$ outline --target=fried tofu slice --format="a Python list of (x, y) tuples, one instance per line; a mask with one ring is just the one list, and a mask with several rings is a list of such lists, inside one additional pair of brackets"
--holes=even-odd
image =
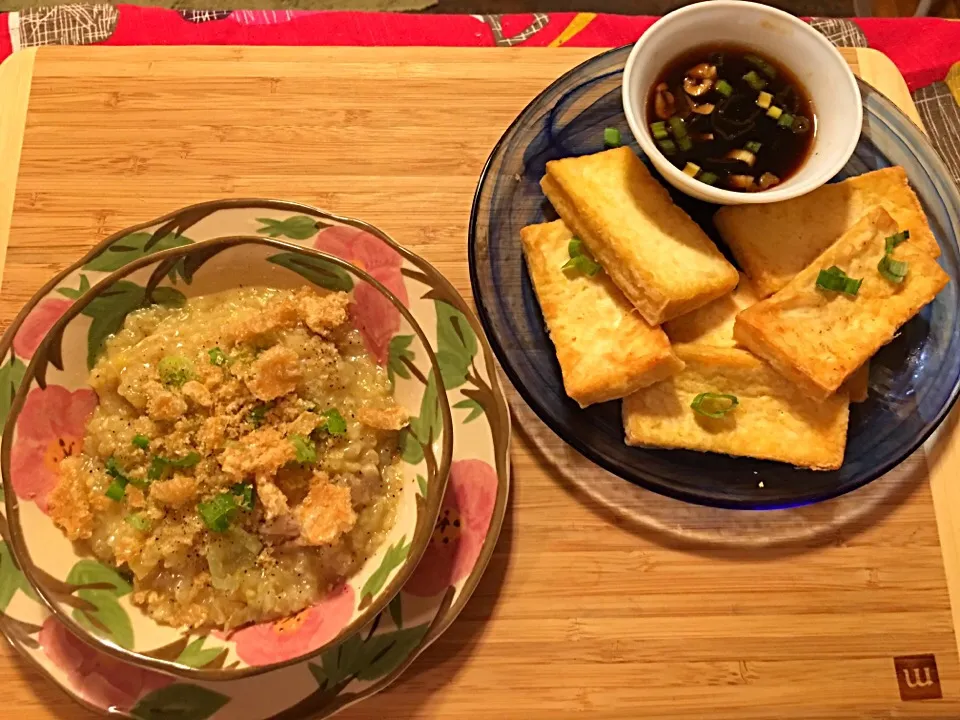
[[(811, 400), (764, 362), (745, 350), (695, 345), (676, 346), (676, 352), (685, 364), (684, 370), (671, 378), (641, 390), (623, 401), (623, 420), (627, 445), (691, 450), (772, 460), (817, 470), (832, 470), (841, 467), (845, 450), (850, 402), (842, 392), (823, 402)], [(735, 395), (740, 403), (722, 418), (712, 418), (699, 414), (690, 407), (694, 399), (703, 392)]]
[(622, 147), (588, 156), (562, 159), (547, 163), (547, 173), (541, 182), (541, 187), (564, 222), (584, 243), (609, 276), (650, 325), (657, 325), (700, 307), (733, 290), (738, 280), (738, 272), (722, 255), (707, 235), (684, 211), (674, 204), (668, 192), (629, 148)]
[(881, 207), (889, 213), (900, 228), (911, 230), (910, 242), (934, 257), (939, 257), (940, 250), (918, 199), (908, 182), (904, 168), (892, 167), (867, 173), (836, 183), (825, 185), (810, 193), (784, 202), (723, 207), (714, 215), (714, 223), (740, 265), (751, 279), (760, 297), (765, 298), (781, 289), (873, 208)]
[[(722, 297), (701, 308), (667, 323), (663, 326), (672, 344), (692, 344), (731, 348), (740, 347), (734, 337), (734, 326), (737, 314), (760, 301), (750, 281), (745, 275), (741, 275), (740, 283), (732, 293)], [(869, 362), (852, 375), (842, 389), (847, 389), (851, 402), (860, 403), (867, 399), (869, 375)]]
[[(885, 239), (897, 233), (898, 225), (884, 209), (878, 207), (867, 215), (785, 287), (771, 297), (743, 311), (736, 319), (734, 332), (736, 341), (764, 359), (813, 399), (825, 400), (878, 350), (893, 338), (898, 328), (919, 312), (947, 284), (949, 277), (926, 251), (906, 241), (893, 249), (893, 259), (909, 263), (907, 277), (899, 284), (889, 281), (880, 274), (878, 266), (886, 251)], [(817, 289), (816, 282), (819, 271), (836, 265), (851, 278), (863, 279), (858, 294), (853, 296)]]
[(653, 327), (645, 321), (603, 271), (592, 277), (573, 271), (565, 271), (561, 268), (569, 259), (568, 245), (573, 236), (562, 220), (549, 223), (529, 226), (521, 229), (521, 240), (532, 280), (561, 368), (566, 393), (583, 407), (596, 403), (621, 398), (640, 388), (660, 380), (680, 370), (683, 366), (673, 353), (666, 335), (660, 327)]
[(671, 342), (675, 344), (690, 343), (720, 347), (736, 347), (733, 331), (735, 319), (738, 313), (754, 304), (759, 300), (749, 280), (745, 275), (741, 275), (738, 285), (734, 291), (704, 306), (664, 324), (663, 328)]

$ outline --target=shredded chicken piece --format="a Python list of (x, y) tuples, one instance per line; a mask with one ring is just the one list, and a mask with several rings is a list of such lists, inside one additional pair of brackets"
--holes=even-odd
[(150, 487), (150, 494), (152, 498), (159, 502), (172, 507), (180, 507), (197, 499), (199, 489), (196, 479), (176, 472), (171, 479), (153, 482)]
[(208, 408), (214, 403), (210, 392), (206, 386), (194, 380), (184, 383), (182, 390), (183, 396), (196, 405), (201, 407)]
[(324, 335), (328, 331), (345, 323), (347, 319), (347, 311), (350, 301), (349, 294), (342, 292), (335, 292), (324, 294), (320, 294), (309, 288), (302, 288), (296, 295), (297, 306), (301, 317), (309, 329), (320, 335)]
[(291, 512), (286, 497), (283, 493), (273, 482), (266, 478), (258, 476), (256, 484), (257, 494), (258, 499), (264, 508), (266, 521), (269, 521)]
[(301, 529), (300, 542), (309, 545), (320, 545), (331, 544), (342, 534), (350, 530), (357, 523), (357, 516), (352, 506), (350, 488), (331, 483), (326, 473), (317, 471), (314, 475), (310, 492), (301, 504), (294, 510)]
[(293, 350), (280, 346), (273, 346), (257, 358), (252, 365), (253, 375), (245, 381), (248, 388), (259, 400), (269, 401), (294, 391), (302, 377), (299, 356)]
[(59, 463), (60, 480), (48, 496), (47, 501), (48, 514), (57, 526), (62, 528), (70, 540), (86, 539), (91, 537), (94, 521), (94, 515), (90, 504), (86, 473), (79, 458), (68, 458)]
[(409, 424), (409, 415), (405, 409), (398, 405), (393, 405), (392, 407), (384, 409), (370, 408), (361, 408), (357, 410), (356, 416), (359, 421), (366, 426), (381, 430), (399, 430)]

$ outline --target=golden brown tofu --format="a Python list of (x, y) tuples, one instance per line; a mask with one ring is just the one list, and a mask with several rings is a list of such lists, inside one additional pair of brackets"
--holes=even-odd
[(891, 215), (900, 228), (910, 230), (910, 242), (937, 258), (940, 251), (918, 199), (908, 183), (905, 171), (899, 166), (866, 173), (838, 183), (825, 185), (810, 193), (784, 202), (752, 205), (729, 206), (721, 209), (714, 216), (715, 225), (743, 269), (753, 282), (760, 298), (765, 298), (784, 287), (798, 273), (806, 267), (873, 208), (882, 207)]
[(739, 283), (734, 291), (698, 309), (665, 323), (663, 327), (670, 341), (675, 344), (690, 343), (720, 347), (736, 347), (733, 333), (734, 323), (738, 313), (756, 303), (759, 299), (756, 295), (749, 280), (745, 275), (741, 275)]
[[(677, 354), (685, 364), (684, 370), (671, 378), (641, 390), (623, 401), (623, 418), (627, 445), (693, 450), (779, 461), (816, 470), (831, 470), (840, 467), (844, 456), (850, 403), (842, 392), (822, 403), (806, 398), (796, 387), (751, 353), (740, 349), (690, 345), (676, 346)], [(706, 417), (693, 410), (690, 405), (698, 395), (705, 392), (735, 395), (740, 403), (722, 418)]]
[[(908, 263), (908, 274), (902, 283), (893, 283), (880, 274), (878, 266), (886, 251), (885, 239), (898, 231), (897, 224), (884, 209), (873, 210), (779, 292), (742, 312), (737, 318), (734, 329), (736, 341), (767, 361), (812, 398), (824, 399), (833, 393), (880, 348), (893, 338), (898, 328), (920, 311), (948, 283), (948, 276), (927, 252), (909, 243), (902, 243), (893, 250), (893, 259)], [(819, 271), (836, 265), (851, 278), (863, 280), (856, 296), (817, 289), (816, 282)]]
[[(668, 322), (663, 326), (672, 344), (692, 344), (731, 348), (740, 347), (734, 337), (734, 326), (737, 315), (760, 300), (746, 275), (741, 275), (740, 283), (732, 293), (722, 297), (699, 309)], [(847, 392), (852, 403), (861, 403), (867, 399), (869, 375), (869, 361), (850, 377), (841, 389)]]
[(549, 162), (541, 187), (566, 225), (581, 239), (609, 276), (650, 325), (656, 325), (702, 306), (732, 290), (737, 285), (738, 273), (699, 226), (681, 209), (674, 204), (668, 192), (649, 172), (646, 167), (628, 147), (621, 147), (592, 155)]
[(651, 327), (603, 272), (591, 277), (575, 271), (565, 271), (561, 268), (569, 259), (568, 245), (573, 236), (562, 220), (551, 223), (529, 226), (520, 230), (523, 247), (532, 280), (561, 368), (566, 393), (583, 407), (595, 403), (621, 398), (638, 389), (667, 377), (683, 367), (672, 351), (667, 337), (659, 327)]

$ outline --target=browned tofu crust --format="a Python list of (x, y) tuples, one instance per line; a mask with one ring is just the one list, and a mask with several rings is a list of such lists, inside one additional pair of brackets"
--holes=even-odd
[(576, 272), (566, 272), (561, 268), (569, 258), (568, 245), (573, 236), (564, 223), (560, 220), (551, 223), (529, 226), (521, 229), (521, 240), (532, 280), (561, 368), (566, 394), (583, 406), (620, 398), (640, 388), (667, 377), (682, 368), (682, 364), (673, 353), (666, 335), (660, 328), (649, 325), (603, 272), (592, 277)]
[[(898, 232), (898, 225), (884, 209), (878, 207), (860, 220), (839, 240), (776, 294), (742, 312), (736, 319), (734, 332), (737, 342), (763, 358), (811, 397), (823, 400), (833, 393), (878, 350), (892, 339), (898, 329), (930, 302), (950, 279), (933, 258), (915, 244), (901, 243), (893, 252), (894, 259), (907, 262), (909, 269), (905, 280), (899, 284), (886, 280), (877, 268), (886, 251), (885, 239)], [(851, 278), (863, 278), (857, 296), (820, 290), (815, 285), (819, 271), (836, 265)]]
[(863, 174), (838, 183), (827, 184), (805, 195), (784, 202), (723, 207), (714, 215), (714, 223), (740, 265), (753, 282), (761, 299), (781, 289), (873, 208), (880, 207), (886, 210), (901, 228), (910, 228), (910, 242), (937, 258), (940, 251), (919, 201), (909, 184), (903, 167), (891, 167)]
[(732, 290), (737, 285), (738, 273), (699, 226), (673, 202), (668, 192), (629, 148), (621, 147), (592, 155), (549, 162), (541, 187), (565, 223), (585, 244), (613, 281), (651, 325), (657, 325), (702, 306)]

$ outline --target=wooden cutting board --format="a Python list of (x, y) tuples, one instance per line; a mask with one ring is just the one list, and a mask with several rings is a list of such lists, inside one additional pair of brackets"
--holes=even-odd
[[(391, 690), (342, 714), (344, 718), (602, 718), (609, 717), (833, 720), (960, 717), (960, 671), (954, 627), (960, 602), (957, 538), (960, 525), (960, 436), (955, 412), (934, 449), (917, 453), (903, 468), (904, 487), (858, 521), (809, 540), (769, 549), (713, 548), (623, 525), (556, 476), (517, 429), (514, 454), (514, 491), (496, 556), (464, 614)], [(16, 55), (0, 69), (0, 247), (5, 247), (0, 323), (3, 328), (42, 283), (89, 247), (119, 229), (197, 201), (226, 197), (274, 197), (300, 201), (370, 220), (434, 263), (469, 297), (465, 230), (477, 178), (493, 144), (526, 103), (555, 78), (596, 52), (582, 49), (82, 48), (33, 49)], [(0, 714), (26, 720), (92, 718), (6, 648), (0, 652)], [(853, 68), (919, 121), (905, 84), (890, 61), (873, 50), (844, 51)], [(930, 654), (935, 657), (941, 700), (902, 700), (894, 657)], [(811, 509), (811, 517), (829, 523), (834, 505)]]

